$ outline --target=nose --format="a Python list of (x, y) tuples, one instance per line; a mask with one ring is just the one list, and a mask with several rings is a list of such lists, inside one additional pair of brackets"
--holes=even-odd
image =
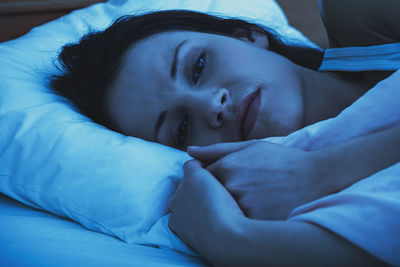
[(207, 110), (204, 110), (206, 116), (209, 123), (211, 127), (216, 128), (220, 127), (224, 122), (226, 118), (228, 111), (228, 104), (230, 100), (229, 92), (228, 90), (224, 88), (220, 88), (212, 95), (211, 100), (208, 104), (208, 106)]

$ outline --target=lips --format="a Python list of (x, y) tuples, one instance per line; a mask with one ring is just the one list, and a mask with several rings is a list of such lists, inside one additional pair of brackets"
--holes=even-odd
[(253, 128), (258, 116), (261, 98), (261, 87), (259, 89), (249, 94), (244, 98), (242, 100), (239, 104), (235, 121), (235, 126), (241, 140), (246, 140), (250, 133)]

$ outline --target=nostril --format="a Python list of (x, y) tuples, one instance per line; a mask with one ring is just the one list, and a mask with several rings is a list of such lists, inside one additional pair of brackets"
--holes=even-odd
[(217, 121), (220, 122), (222, 121), (222, 112), (221, 112), (219, 113), (218, 113), (217, 117)]
[(224, 104), (226, 100), (226, 95), (224, 94), (221, 99), (221, 104)]

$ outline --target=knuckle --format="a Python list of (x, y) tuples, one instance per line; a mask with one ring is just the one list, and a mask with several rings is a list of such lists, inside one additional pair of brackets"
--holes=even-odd
[(224, 159), (221, 159), (219, 160), (208, 167), (207, 170), (213, 174), (213, 175), (218, 176), (222, 175), (227, 173), (228, 169), (228, 165)]
[(221, 170), (226, 170), (230, 169), (231, 163), (231, 161), (229, 155), (225, 157), (224, 157), (218, 161), (218, 165)]
[(197, 167), (199, 166), (199, 165), (198, 161), (194, 160), (188, 160), (190, 161), (186, 161), (183, 166), (183, 169), (186, 171), (191, 171)]
[(190, 168), (193, 163), (193, 160), (189, 160), (185, 162), (183, 166), (185, 168)]

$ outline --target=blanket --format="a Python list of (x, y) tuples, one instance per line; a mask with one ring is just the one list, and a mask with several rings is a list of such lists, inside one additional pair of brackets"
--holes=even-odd
[[(395, 265), (400, 265), (400, 255), (397, 250), (400, 246), (400, 162), (362, 180), (342, 191), (314, 201), (293, 210), (289, 216), (288, 220), (306, 221), (320, 226), (337, 234), (385, 262)], [(282, 138), (271, 138), (267, 140), (309, 151), (321, 149), (330, 145), (354, 138), (394, 127), (400, 126), (400, 71), (398, 71), (378, 84), (336, 117), (309, 126)]]

